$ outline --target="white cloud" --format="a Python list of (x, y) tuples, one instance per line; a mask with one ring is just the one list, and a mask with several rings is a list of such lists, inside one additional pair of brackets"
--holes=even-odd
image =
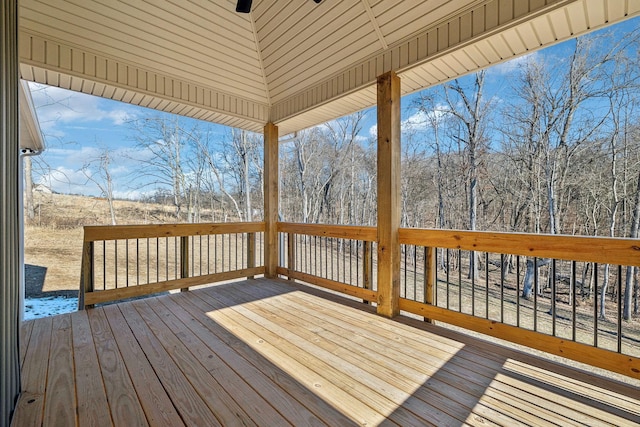
[(532, 53), (518, 57), (491, 67), (487, 71), (490, 73), (494, 73), (501, 76), (511, 74), (518, 70), (521, 64), (525, 63), (531, 60), (535, 60), (539, 54), (536, 52), (532, 52)]
[(118, 126), (123, 124), (129, 119), (135, 116), (133, 109), (125, 105), (114, 108), (105, 108), (105, 101), (98, 97), (49, 86), (33, 83), (29, 84), (41, 127), (46, 131), (51, 130), (58, 124), (73, 125), (90, 122), (105, 122)]
[(427, 114), (423, 110), (419, 110), (401, 122), (401, 129), (403, 132), (416, 131), (423, 130), (429, 126), (429, 118)]
[(369, 129), (369, 135), (374, 138), (377, 138), (377, 124), (373, 124)]
[(46, 150), (47, 158), (56, 158), (64, 161), (65, 164), (71, 164), (80, 166), (98, 157), (100, 153), (100, 148), (89, 146), (83, 146), (78, 148), (51, 148)]
[(113, 197), (116, 199), (139, 200), (143, 197), (153, 194), (153, 191), (147, 191), (133, 190), (121, 191), (113, 190)]
[(101, 193), (95, 184), (88, 179), (86, 175), (82, 171), (69, 169), (63, 166), (60, 166), (55, 169), (53, 169), (44, 174), (38, 179), (38, 183), (46, 186), (55, 192), (69, 194), (77, 194), (97, 196)]
[[(416, 132), (423, 131), (431, 127), (434, 119), (440, 121), (446, 114), (447, 110), (444, 105), (437, 105), (433, 111), (427, 112), (420, 109), (401, 122), (401, 132), (410, 132), (414, 131)], [(377, 124), (373, 124), (369, 129), (369, 136), (376, 138), (377, 136)]]

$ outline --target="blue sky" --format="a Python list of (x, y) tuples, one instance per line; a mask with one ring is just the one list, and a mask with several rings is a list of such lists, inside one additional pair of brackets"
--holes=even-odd
[[(31, 84), (32, 94), (47, 147), (45, 151), (38, 159), (35, 168), (37, 182), (45, 183), (57, 192), (100, 196), (102, 191), (81, 171), (87, 162), (98, 157), (106, 146), (112, 151), (112, 165), (110, 171), (113, 177), (115, 190), (114, 195), (119, 198), (136, 198), (152, 190), (131, 173), (140, 165), (130, 158), (144, 158), (145, 153), (135, 147), (132, 131), (126, 122), (138, 118), (168, 114), (119, 102), (47, 86)], [(490, 68), (487, 75), (486, 96), (499, 99), (502, 86), (508, 83), (507, 75), (524, 59), (520, 58)], [(412, 107), (414, 94), (402, 99), (404, 126), (423, 127), (424, 117)], [(375, 137), (375, 109), (367, 110), (362, 130), (362, 138)], [(531, 54), (563, 57), (570, 51), (571, 41)], [(640, 18), (634, 18), (610, 28), (623, 33), (638, 26)], [(221, 138), (231, 130), (223, 126), (207, 123)], [(184, 117), (186, 125), (191, 126), (197, 121)]]

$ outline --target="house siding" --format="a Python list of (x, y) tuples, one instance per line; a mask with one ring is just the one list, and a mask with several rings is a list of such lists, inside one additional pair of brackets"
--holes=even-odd
[(18, 87), (17, 0), (0, 0), (0, 426), (8, 426), (20, 388), (19, 355), (19, 268), (18, 199)]

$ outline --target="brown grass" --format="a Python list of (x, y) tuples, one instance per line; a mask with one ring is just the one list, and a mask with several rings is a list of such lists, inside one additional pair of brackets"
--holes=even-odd
[[(88, 225), (111, 225), (108, 203), (105, 199), (68, 195), (35, 193), (34, 198), (36, 205), (36, 214), (34, 219), (25, 225), (25, 261), (27, 265), (26, 296), (33, 297), (64, 293), (69, 294), (77, 292), (79, 287), (83, 226)], [(172, 208), (155, 204), (127, 201), (115, 201), (115, 205), (118, 224), (134, 224), (175, 222)]]

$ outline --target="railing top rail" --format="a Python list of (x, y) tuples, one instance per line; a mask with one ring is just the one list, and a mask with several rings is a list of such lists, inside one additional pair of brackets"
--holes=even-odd
[(296, 223), (278, 222), (277, 228), (279, 232), (309, 235), (316, 236), (348, 239), (375, 242), (377, 239), (377, 231), (376, 227), (362, 226), (333, 225), (325, 224), (314, 224)]
[(400, 243), (432, 247), (510, 254), (543, 258), (549, 258), (576, 261), (633, 266), (640, 266), (640, 239), (595, 237), (560, 235), (473, 231), (402, 228), (399, 232)]
[(232, 222), (228, 223), (200, 223), (178, 224), (123, 225), (109, 226), (84, 226), (84, 242), (108, 240), (115, 240), (145, 238), (167, 237), (197, 235), (209, 235), (222, 234), (262, 232), (265, 228), (264, 222)]

